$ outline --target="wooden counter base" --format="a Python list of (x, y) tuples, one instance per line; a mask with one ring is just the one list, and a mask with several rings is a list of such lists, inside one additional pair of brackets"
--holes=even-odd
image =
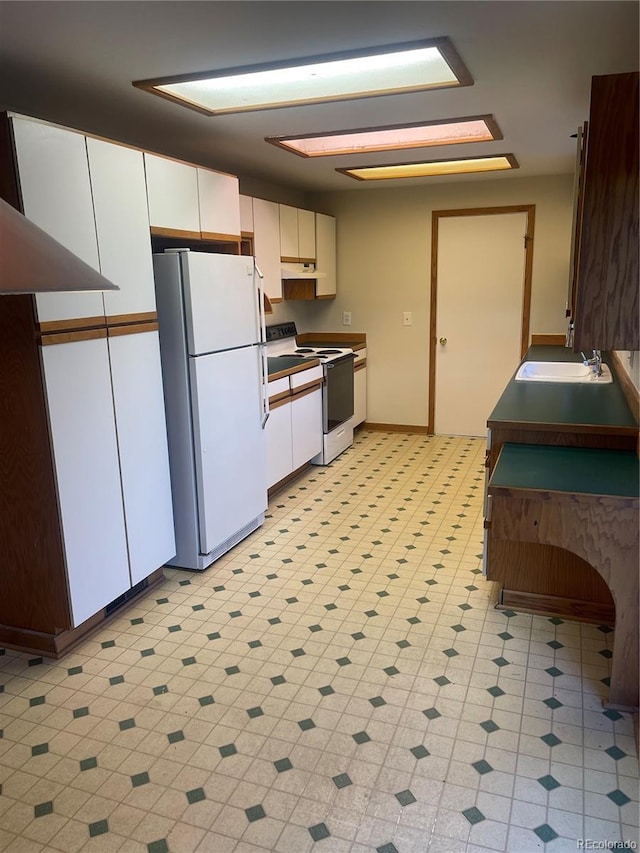
[(120, 606), (106, 615), (104, 610), (96, 614), (74, 629), (65, 630), (55, 634), (46, 633), (4, 625), (0, 625), (0, 646), (24, 652), (57, 659), (62, 658), (92, 633), (104, 626), (122, 613), (122, 608), (137, 600), (164, 580), (163, 568), (159, 568), (147, 578), (146, 583)]

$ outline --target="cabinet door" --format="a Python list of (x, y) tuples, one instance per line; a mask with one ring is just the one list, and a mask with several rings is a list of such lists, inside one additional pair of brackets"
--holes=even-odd
[(103, 275), (122, 289), (118, 292), (104, 292), (105, 314), (111, 316), (155, 312), (155, 294), (143, 154), (139, 151), (96, 139), (87, 138), (87, 146), (101, 269)]
[(109, 338), (109, 347), (123, 498), (132, 586), (142, 580), (175, 555), (174, 529), (158, 332), (118, 335)]
[(107, 340), (104, 338), (42, 347), (42, 355), (67, 569), (74, 626), (78, 626), (128, 589), (130, 582)]
[(322, 451), (322, 403), (321, 390), (318, 389), (294, 399), (291, 404), (292, 442), (292, 470), (296, 470)]
[(197, 168), (193, 166), (156, 155), (144, 153), (149, 217), (151, 227), (181, 232), (182, 236), (191, 236), (195, 239), (200, 239), (200, 224)]
[(279, 214), (280, 253), (281, 259), (293, 260), (297, 260), (299, 256), (298, 229), (298, 213), (297, 209), (288, 205), (278, 204)]
[(240, 222), (241, 232), (252, 234), (254, 230), (253, 203), (253, 198), (248, 196), (240, 195), (239, 199), (240, 213)]
[(335, 217), (327, 215), (316, 213), (315, 218), (316, 234), (316, 252), (317, 268), (319, 272), (324, 274), (325, 278), (318, 278), (316, 285), (316, 297), (332, 297), (336, 295), (336, 222)]
[[(32, 120), (13, 116), (12, 123), (24, 215), (94, 269), (100, 270), (85, 137), (81, 134)], [(57, 321), (77, 318), (100, 317), (104, 312), (102, 293), (54, 293), (36, 295), (37, 314), (39, 322)]]
[(239, 238), (241, 230), (240, 223), (239, 184), (238, 179), (231, 175), (221, 173), (201, 168), (197, 168), (200, 218), (200, 230), (204, 238), (212, 239)]
[(315, 213), (310, 210), (298, 209), (298, 256), (301, 261), (312, 263), (316, 260), (316, 226)]
[(367, 380), (366, 375), (367, 369), (365, 367), (354, 371), (354, 410), (353, 425), (357, 426), (366, 420), (367, 408), (366, 396), (367, 392)]
[(288, 402), (271, 409), (270, 415), (265, 428), (266, 437), (267, 475), (267, 487), (270, 488), (291, 473), (293, 469), (292, 452), (292, 437), (291, 404)]
[(282, 286), (280, 252), (279, 207), (276, 203), (254, 198), (253, 203), (254, 229), (254, 246), (256, 262), (264, 276), (264, 289), (271, 301), (282, 301)]

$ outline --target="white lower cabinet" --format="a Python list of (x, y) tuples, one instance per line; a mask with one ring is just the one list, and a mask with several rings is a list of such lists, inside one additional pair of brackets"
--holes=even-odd
[(42, 354), (66, 562), (74, 627), (79, 625), (129, 588), (130, 582), (120, 474), (107, 340), (103, 338), (42, 347)]
[(272, 409), (265, 428), (267, 444), (267, 487), (270, 488), (292, 472), (292, 437), (291, 404), (287, 402)]
[(290, 405), (291, 413), (292, 449), (292, 470), (299, 468), (322, 451), (322, 406), (321, 389), (319, 388), (309, 393), (293, 398)]
[(158, 332), (149, 332), (109, 337), (109, 348), (123, 500), (127, 532), (131, 585), (137, 584), (175, 555), (175, 547), (167, 439)]
[(42, 358), (73, 624), (75, 628), (151, 574), (175, 554), (164, 408), (157, 331), (42, 346)]
[(367, 369), (364, 367), (354, 371), (354, 410), (353, 425), (354, 427), (362, 423), (366, 420), (367, 412)]

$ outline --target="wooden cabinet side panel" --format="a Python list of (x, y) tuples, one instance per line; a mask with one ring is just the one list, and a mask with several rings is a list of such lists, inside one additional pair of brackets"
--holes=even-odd
[(640, 350), (639, 316), (638, 261), (638, 150), (639, 146), (638, 77), (636, 73), (593, 77), (580, 248), (575, 326), (575, 350)]
[(0, 624), (49, 633), (71, 628), (71, 620), (55, 480), (53, 468), (39, 353), (35, 340), (32, 296), (2, 296), (0, 300), (0, 461), (0, 547), (2, 566), (2, 593), (0, 597)]

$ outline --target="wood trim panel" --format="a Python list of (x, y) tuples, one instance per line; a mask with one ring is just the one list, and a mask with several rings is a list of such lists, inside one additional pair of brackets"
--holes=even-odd
[(249, 240), (253, 240), (254, 238), (254, 231), (246, 231), (242, 230), (240, 235), (241, 239)]
[(331, 300), (335, 299), (337, 294), (325, 294), (323, 295), (316, 295), (315, 298), (317, 300)]
[(319, 379), (299, 387), (292, 391), (292, 400), (296, 400), (321, 389), (323, 384), (323, 380)]
[(360, 370), (365, 369), (367, 365), (367, 361), (366, 357), (360, 361), (355, 363), (354, 368), (354, 372), (358, 372)]
[(108, 327), (136, 323), (144, 323), (157, 321), (157, 311), (152, 311), (150, 312), (144, 312), (115, 315), (107, 315), (106, 322)]
[(315, 300), (315, 281), (310, 279), (287, 279), (282, 281), (283, 294), (285, 300)]
[(616, 378), (620, 385), (627, 403), (636, 423), (640, 423), (640, 392), (635, 386), (629, 375), (623, 366), (617, 351), (610, 352), (611, 362)]
[(420, 425), (411, 425), (395, 424), (377, 423), (365, 421), (363, 425), (364, 428), (374, 431), (405, 433), (430, 434), (428, 426)]
[(200, 231), (201, 240), (225, 242), (239, 245), (241, 241), (241, 236), (236, 234), (226, 234), (215, 232)]
[[(66, 576), (66, 566), (56, 482), (40, 353), (35, 333), (33, 298), (29, 295), (7, 295), (0, 298), (0, 420), (0, 540), (2, 544), (2, 593), (0, 597), (0, 625), (28, 625), (38, 631), (54, 632), (71, 627), (71, 613)], [(0, 633), (0, 645), (5, 637)]]
[(152, 236), (173, 238), (195, 240), (201, 240), (201, 231), (193, 231), (160, 227), (151, 225), (150, 230)]
[(91, 617), (75, 628), (47, 633), (8, 625), (0, 624), (0, 645), (27, 653), (40, 654), (55, 659), (59, 659), (63, 657), (93, 633), (100, 629), (122, 615), (122, 610), (160, 584), (164, 579), (163, 569), (159, 568), (149, 576), (147, 585), (134, 595), (126, 602), (106, 617), (103, 610)]
[(287, 263), (310, 264), (316, 264), (316, 258), (302, 257), (297, 257), (281, 256), (281, 263)]
[(40, 342), (42, 346), (55, 345), (83, 341), (102, 339), (107, 337), (107, 327), (102, 328), (63, 332), (55, 334), (41, 335)]
[(37, 324), (37, 328), (41, 334), (78, 330), (89, 328), (104, 327), (107, 321), (105, 315), (98, 315), (100, 316), (75, 318), (53, 321), (47, 321)]
[(290, 392), (283, 392), (280, 394), (274, 395), (274, 397), (269, 399), (269, 407), (271, 411), (291, 402), (291, 398), (292, 396)]
[[(296, 337), (297, 343), (302, 344), (311, 341), (321, 340), (330, 343), (343, 343), (346, 345), (351, 345), (353, 349), (357, 349), (366, 347), (366, 333), (358, 333), (328, 332), (320, 331), (318, 332), (307, 332), (298, 334)], [(355, 346), (356, 343), (362, 346)]]
[(499, 610), (512, 608), (521, 612), (533, 613), (550, 617), (559, 615), (566, 619), (570, 619), (607, 625), (615, 625), (615, 605), (568, 598), (559, 596), (547, 595), (504, 589), (501, 595), (501, 603), (495, 607)]
[(531, 334), (531, 346), (544, 345), (565, 346), (565, 334)]
[(521, 358), (525, 355), (528, 348), (531, 302), (533, 256), (535, 217), (535, 205), (507, 205), (482, 208), (470, 208), (432, 211), (431, 249), (431, 269), (429, 362), (428, 385), (428, 422), (429, 432), (433, 434), (435, 426), (436, 352), (437, 312), (438, 224), (440, 219), (458, 216), (476, 216), (527, 213), (527, 220), (525, 236), (525, 261), (523, 279), (523, 301), (521, 329)]
[(150, 322), (148, 323), (138, 323), (119, 326), (108, 327), (107, 332), (109, 337), (123, 336), (126, 335), (139, 334), (158, 331), (159, 327), (159, 322)]

